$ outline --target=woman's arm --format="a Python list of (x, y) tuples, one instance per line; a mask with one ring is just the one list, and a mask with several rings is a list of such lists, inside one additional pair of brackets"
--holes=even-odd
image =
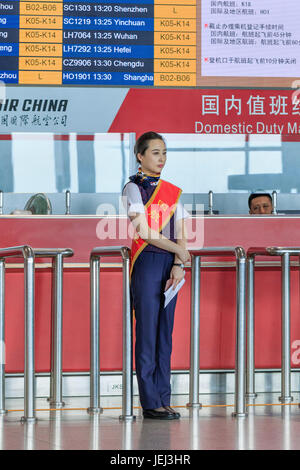
[[(184, 218), (177, 220), (176, 225), (176, 235), (177, 243), (182, 249), (186, 250), (187, 240), (187, 234), (185, 220)], [(175, 254), (175, 258), (174, 263), (180, 263), (180, 259)]]
[[(177, 243), (182, 249), (186, 251), (187, 240), (185, 219), (183, 218), (176, 221), (176, 233)], [(184, 269), (179, 266), (173, 266), (170, 274), (170, 278), (167, 282), (165, 289), (166, 290), (172, 285), (174, 289), (177, 285), (184, 277), (185, 273)], [(175, 256), (174, 263), (181, 263), (181, 259), (176, 255)]]
[[(178, 263), (179, 262), (184, 264), (190, 260), (190, 256), (188, 251), (186, 249), (186, 244), (181, 239), (179, 243), (175, 243), (168, 239), (160, 233), (150, 228), (147, 221), (145, 214), (140, 213), (136, 214), (129, 214), (130, 219), (133, 224), (136, 231), (141, 238), (148, 243), (165, 250), (174, 253)], [(178, 231), (177, 226), (175, 231), (179, 232)], [(176, 225), (180, 222), (178, 221)]]

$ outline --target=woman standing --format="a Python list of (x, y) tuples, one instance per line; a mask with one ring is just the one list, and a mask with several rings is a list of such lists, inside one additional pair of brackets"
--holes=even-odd
[(164, 308), (164, 292), (172, 285), (174, 289), (184, 276), (184, 264), (191, 259), (186, 247), (185, 224), (184, 219), (189, 216), (179, 201), (181, 189), (159, 178), (166, 161), (166, 146), (162, 136), (154, 132), (148, 132), (139, 137), (135, 146), (135, 154), (140, 166), (136, 175), (130, 177), (130, 182), (124, 187), (123, 194), (126, 198), (127, 212), (136, 230), (131, 252), (131, 291), (136, 321), (136, 345), (135, 349), (136, 369), (141, 404), (144, 418), (157, 419), (176, 419), (181, 416), (170, 407), (171, 389), (170, 385), (171, 371), (172, 334), (177, 296)]

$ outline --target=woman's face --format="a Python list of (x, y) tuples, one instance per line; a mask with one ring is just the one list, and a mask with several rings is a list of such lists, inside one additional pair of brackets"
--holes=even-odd
[(160, 174), (166, 162), (166, 149), (165, 145), (163, 141), (159, 139), (154, 139), (149, 141), (148, 147), (142, 156), (139, 152), (137, 156), (141, 164), (141, 168), (144, 173), (149, 173), (157, 175), (161, 175)]

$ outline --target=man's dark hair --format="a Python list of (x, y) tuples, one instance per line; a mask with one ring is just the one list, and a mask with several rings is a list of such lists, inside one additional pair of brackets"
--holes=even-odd
[(251, 204), (252, 200), (258, 197), (268, 197), (270, 200), (272, 204), (272, 198), (270, 194), (268, 193), (251, 193), (248, 199), (248, 205), (250, 210), (251, 208)]
[(163, 141), (165, 144), (163, 137), (159, 134), (155, 132), (151, 131), (150, 131), (141, 135), (136, 142), (134, 149), (134, 151), (136, 158), (137, 162), (140, 163), (137, 157), (137, 156), (139, 152), (142, 156), (144, 154), (147, 149), (149, 145), (149, 141), (158, 139)]

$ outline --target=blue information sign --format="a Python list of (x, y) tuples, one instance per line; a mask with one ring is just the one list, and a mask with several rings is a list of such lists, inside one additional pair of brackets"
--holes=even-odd
[[(193, 74), (193, 86), (195, 86), (196, 64), (196, 0), (184, 0), (179, 4), (161, 0), (6, 0), (0, 0), (0, 79), (7, 83), (16, 83), (27, 85), (75, 84), (129, 86), (153, 86), (155, 81), (160, 86), (177, 83), (191, 83), (189, 74)], [(179, 68), (176, 61), (181, 61)], [(179, 76), (183, 71), (184, 77)]]
[[(106, 0), (66, 0), (46, 4), (38, 1), (0, 0), (0, 78), (7, 83), (18, 83), (20, 73), (29, 71), (27, 64), (36, 63), (37, 72), (42, 61), (36, 60), (28, 62), (26, 43), (34, 44), (49, 43), (59, 47), (53, 48), (53, 63), (60, 64), (61, 84), (145, 85), (152, 86), (154, 74), (153, 56), (154, 52), (154, 0), (120, 0), (116, 1)], [(49, 19), (54, 18), (57, 22), (57, 31)], [(60, 7), (61, 15), (54, 14)], [(37, 53), (32, 55), (37, 58), (42, 59)], [(56, 35), (53, 40), (51, 31)], [(22, 62), (18, 56), (25, 58)]]

